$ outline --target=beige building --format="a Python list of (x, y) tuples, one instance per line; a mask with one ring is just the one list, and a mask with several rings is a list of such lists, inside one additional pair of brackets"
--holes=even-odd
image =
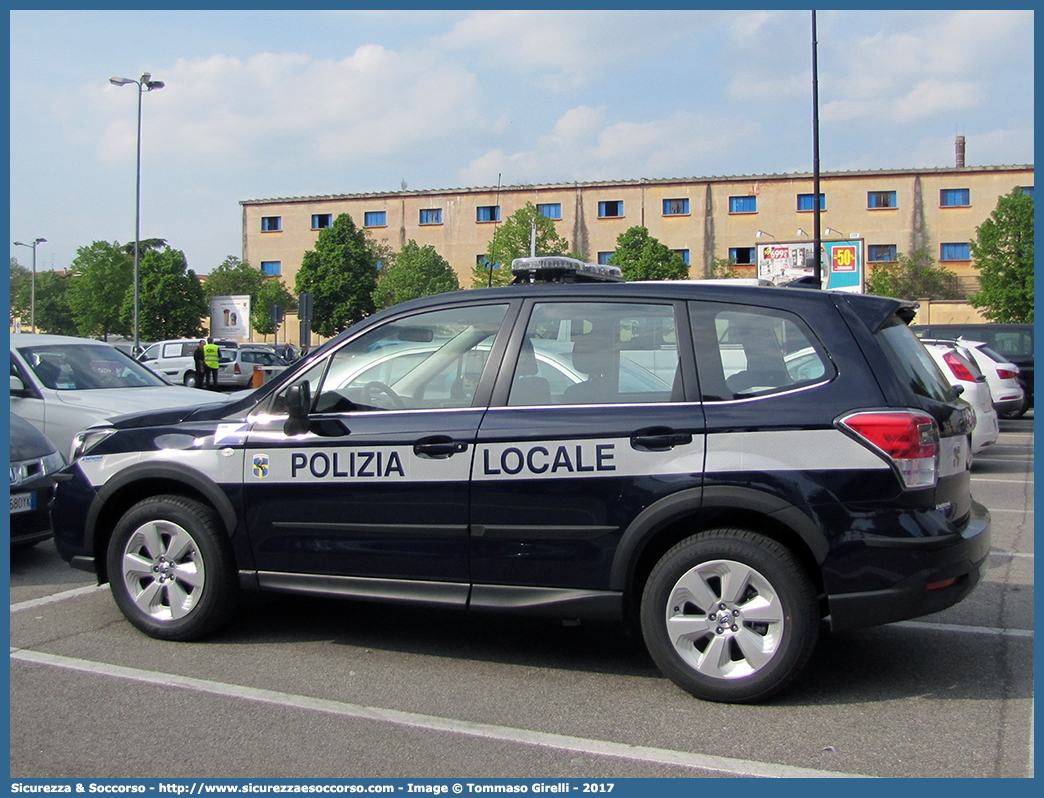
[[(279, 275), (292, 291), (304, 251), (314, 248), (318, 233), (342, 212), (397, 251), (410, 238), (420, 245), (431, 245), (455, 268), (463, 287), (470, 287), (472, 269), (488, 249), (497, 223), (530, 202), (555, 221), (560, 235), (591, 262), (605, 261), (613, 251), (617, 237), (632, 226), (643, 225), (656, 238), (685, 257), (692, 278), (707, 276), (714, 261), (731, 257), (754, 273), (757, 244), (811, 240), (814, 225), (813, 176), (809, 174), (770, 175), (612, 181), (339, 195), (243, 201), (243, 259), (270, 274)], [(938, 263), (956, 273), (965, 292), (974, 290), (975, 280), (968, 245), (1001, 196), (1018, 186), (1032, 193), (1033, 165), (1018, 165), (821, 173), (821, 239), (855, 239), (861, 241), (867, 266), (925, 246)]]

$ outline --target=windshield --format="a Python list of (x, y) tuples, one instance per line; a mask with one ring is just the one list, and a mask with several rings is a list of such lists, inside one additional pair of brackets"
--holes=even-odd
[(107, 345), (85, 343), (81, 344), (53, 344), (18, 348), (18, 352), (44, 387), (55, 390), (89, 390), (115, 388), (148, 387), (168, 385), (161, 378), (119, 350)]

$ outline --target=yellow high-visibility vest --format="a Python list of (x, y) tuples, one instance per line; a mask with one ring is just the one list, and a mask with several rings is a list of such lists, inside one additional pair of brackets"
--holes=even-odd
[(205, 363), (208, 368), (217, 369), (219, 366), (219, 347), (215, 344), (209, 343), (204, 346), (204, 359)]

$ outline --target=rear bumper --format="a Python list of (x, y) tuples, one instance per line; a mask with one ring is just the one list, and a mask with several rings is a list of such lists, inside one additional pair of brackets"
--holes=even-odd
[(836, 631), (872, 626), (918, 617), (943, 610), (963, 600), (981, 580), (987, 569), (991, 536), (991, 522), (989, 512), (981, 505), (973, 503), (972, 518), (961, 531), (948, 538), (905, 539), (871, 544), (880, 548), (882, 556), (887, 557), (889, 549), (920, 550), (924, 567), (886, 589), (855, 593), (831, 594), (828, 598), (831, 630)]

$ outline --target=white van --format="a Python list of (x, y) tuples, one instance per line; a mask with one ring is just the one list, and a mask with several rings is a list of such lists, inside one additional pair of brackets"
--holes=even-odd
[[(182, 384), (190, 387), (195, 385), (195, 369), (194, 352), (201, 339), (178, 339), (157, 342), (148, 346), (138, 358), (138, 360), (176, 384)], [(234, 352), (227, 351), (236, 349), (239, 345), (234, 341), (221, 341), (216, 342), (219, 346), (219, 359), (222, 364), (231, 362), (235, 359)], [(219, 373), (219, 380), (226, 369), (222, 368)]]

